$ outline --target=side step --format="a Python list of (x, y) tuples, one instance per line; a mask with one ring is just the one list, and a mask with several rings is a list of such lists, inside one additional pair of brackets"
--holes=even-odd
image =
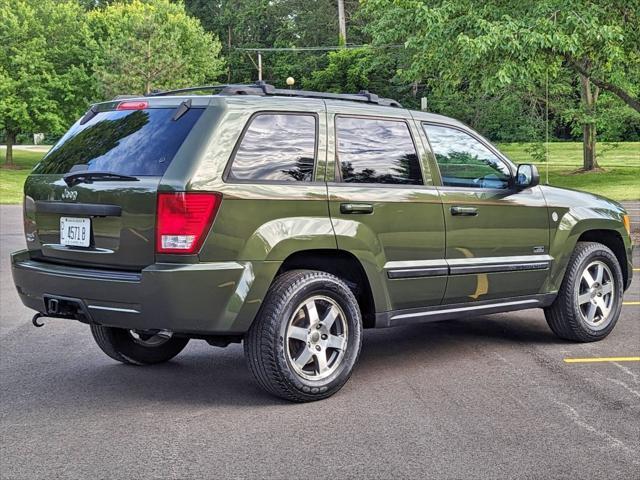
[(534, 295), (481, 301), (446, 305), (440, 305), (422, 308), (389, 311), (376, 314), (375, 328), (380, 328), (454, 319), (497, 313), (521, 310), (532, 308), (541, 308), (550, 305), (556, 297), (556, 293)]

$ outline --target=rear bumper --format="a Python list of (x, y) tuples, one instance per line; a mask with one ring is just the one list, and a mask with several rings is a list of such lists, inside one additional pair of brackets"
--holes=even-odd
[(167, 329), (175, 332), (197, 334), (242, 334), (248, 329), (281, 262), (224, 262), (189, 264), (157, 263), (137, 272), (110, 271), (81, 268), (35, 261), (30, 258), (28, 251), (24, 250), (14, 253), (11, 258), (13, 279), (19, 295), (24, 305), (39, 312), (46, 313), (44, 297), (56, 297), (76, 299), (82, 304), (90, 322), (108, 326), (132, 329)]

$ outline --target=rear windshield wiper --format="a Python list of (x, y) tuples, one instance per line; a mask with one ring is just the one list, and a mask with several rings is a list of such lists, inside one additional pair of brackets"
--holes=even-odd
[(74, 171), (73, 170), (62, 177), (69, 187), (73, 186), (80, 183), (91, 183), (95, 181), (140, 181), (137, 177), (106, 171)]

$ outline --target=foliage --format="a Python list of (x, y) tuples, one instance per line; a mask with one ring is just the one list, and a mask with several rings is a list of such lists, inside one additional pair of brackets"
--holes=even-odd
[(498, 0), (434, 0), (427, 2), (411, 0), (397, 0), (391, 5), (387, 0), (367, 0), (366, 9), (377, 18), (370, 31), (378, 41), (392, 42), (404, 39), (414, 55), (414, 62), (406, 74), (413, 78), (429, 78), (455, 85), (471, 81), (481, 85), (485, 91), (493, 91), (516, 82), (539, 83), (548, 70), (556, 76), (563, 66), (578, 73), (584, 69), (606, 89), (617, 87), (634, 96), (638, 95), (637, 75), (640, 70), (640, 24), (638, 0), (597, 2), (585, 0), (545, 0), (515, 3)]
[(128, 93), (147, 93), (155, 89), (177, 88), (214, 81), (224, 72), (224, 61), (220, 58), (221, 44), (215, 36), (204, 31), (198, 20), (187, 15), (181, 3), (172, 3), (167, 0), (134, 0), (129, 3), (114, 3), (103, 8), (92, 10), (88, 15), (98, 45), (94, 67), (94, 72), (100, 83), (100, 94), (105, 97)]
[[(338, 44), (337, 3), (333, 0), (221, 0), (217, 2), (206, 0), (186, 0), (185, 4), (188, 12), (200, 19), (204, 28), (215, 34), (222, 40), (224, 47), (223, 52), (228, 62), (227, 82), (250, 82), (257, 80), (257, 53), (241, 50), (245, 48), (263, 48), (282, 47), (286, 48), (334, 46)], [(263, 52), (263, 78), (271, 83), (284, 86), (286, 77), (292, 76), (300, 83), (301, 79), (309, 73), (326, 66), (327, 56), (325, 51), (297, 52)], [(365, 43), (367, 38), (362, 32), (363, 21), (356, 15), (359, 5), (357, 0), (346, 1), (346, 10), (349, 27), (348, 39), (351, 44)]]
[[(412, 57), (411, 66), (401, 73), (408, 80), (421, 80), (434, 88), (458, 91), (467, 89), (494, 94), (508, 87), (528, 93), (540, 90), (549, 74), (551, 85), (570, 85), (575, 93), (573, 107), (558, 114), (583, 128), (585, 137), (595, 147), (595, 129), (598, 113), (596, 106), (599, 90), (607, 91), (632, 108), (640, 111), (638, 76), (640, 72), (640, 55), (637, 48), (640, 43), (639, 0), (596, 2), (585, 0), (544, 0), (516, 3), (497, 0), (434, 0), (427, 2), (415, 0), (367, 0), (364, 9), (374, 19), (369, 28), (376, 43), (404, 42)], [(577, 108), (578, 91), (581, 99), (581, 107)], [(596, 165), (593, 157), (589, 166)]]
[(361, 90), (371, 90), (382, 96), (386, 95), (389, 89), (388, 79), (394, 76), (396, 68), (395, 60), (388, 57), (380, 57), (376, 51), (367, 47), (355, 49), (345, 49), (334, 51), (328, 53), (328, 65), (323, 69), (312, 72), (310, 76), (304, 78), (304, 88), (338, 93), (351, 92), (357, 92)]
[(94, 90), (94, 85), (88, 65), (92, 49), (91, 34), (78, 2), (63, 0), (40, 0), (36, 3), (25, 0), (0, 0), (0, 95), (0, 127), (3, 131), (8, 145), (5, 162), (11, 164), (12, 145), (18, 133), (43, 131), (61, 134), (71, 121), (85, 108)]
[[(585, 0), (549, 0), (513, 2), (498, 0), (362, 0), (346, 0), (347, 45), (368, 45), (361, 48), (335, 50), (263, 51), (263, 79), (283, 88), (287, 77), (295, 77), (296, 87), (347, 93), (364, 89), (399, 100), (405, 107), (420, 108), (420, 97), (428, 97), (428, 110), (457, 118), (495, 141), (545, 141), (545, 116), (549, 110), (549, 132), (552, 139), (582, 140), (584, 127), (591, 124), (599, 142), (640, 140), (640, 114), (628, 106), (640, 94), (640, 20), (640, 0), (593, 2)], [(333, 0), (218, 0), (65, 0), (0, 0), (0, 137), (0, 141), (30, 138), (33, 132), (42, 131), (50, 138), (57, 137), (90, 103), (120, 94), (220, 81), (248, 82), (257, 80), (256, 53), (241, 49), (282, 47), (291, 48), (333, 46), (338, 44), (337, 2)], [(588, 109), (581, 97), (581, 77), (587, 72), (590, 80), (589, 92), (598, 93)], [(606, 158), (609, 152), (597, 151), (598, 159)]]

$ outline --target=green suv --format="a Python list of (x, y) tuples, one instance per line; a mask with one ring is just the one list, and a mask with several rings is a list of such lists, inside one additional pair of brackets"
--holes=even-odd
[(61, 139), (31, 173), (25, 184), (24, 224), (27, 249), (12, 255), (12, 274), (22, 302), (42, 316), (74, 319), (88, 324), (99, 347), (114, 360), (137, 365), (161, 363), (175, 357), (191, 339), (201, 339), (216, 347), (242, 341), (250, 370), (262, 388), (294, 402), (328, 398), (345, 384), (358, 360), (364, 328), (380, 328), (532, 308), (544, 308), (549, 327), (562, 339), (585, 342), (603, 339), (613, 330), (632, 276), (629, 218), (618, 203), (591, 194), (540, 185), (536, 168), (530, 164), (514, 165), (482, 136), (452, 118), (402, 108), (397, 102), (366, 92), (346, 95), (279, 89), (262, 83), (177, 90), (95, 104)]

